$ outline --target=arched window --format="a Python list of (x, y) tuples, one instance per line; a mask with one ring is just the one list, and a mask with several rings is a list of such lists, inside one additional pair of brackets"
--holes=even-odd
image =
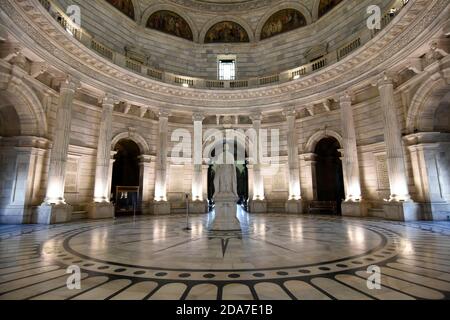
[(245, 29), (237, 23), (229, 21), (224, 21), (216, 24), (210, 28), (205, 37), (205, 43), (232, 43), (249, 42), (249, 36)]
[(307, 25), (306, 19), (303, 14), (298, 11), (294, 9), (286, 9), (278, 11), (274, 14), (267, 20), (262, 29), (261, 34), (261, 40), (272, 37), (276, 35), (296, 29)]
[(177, 14), (173, 12), (164, 10), (162, 11), (158, 11), (152, 14), (146, 23), (148, 28), (156, 30), (179, 37), (188, 40), (193, 41), (193, 34), (192, 30), (187, 21)]
[(133, 4), (131, 0), (105, 0), (113, 6), (132, 19), (135, 20), (135, 13)]
[(343, 0), (321, 0), (319, 6), (319, 11), (318, 16), (319, 18), (323, 16), (330, 11), (342, 1)]

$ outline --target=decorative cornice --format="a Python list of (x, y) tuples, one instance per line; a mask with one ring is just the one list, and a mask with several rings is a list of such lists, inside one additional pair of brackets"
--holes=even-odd
[(247, 107), (248, 112), (252, 112), (255, 108), (262, 109), (284, 108), (286, 104), (306, 105), (326, 98), (350, 87), (378, 76), (383, 71), (405, 60), (411, 52), (429, 38), (430, 32), (436, 32), (432, 29), (443, 20), (441, 14), (446, 10), (447, 0), (435, 0), (432, 5), (428, 0), (411, 0), (394, 21), (362, 48), (339, 62), (311, 75), (305, 76), (302, 80), (261, 88), (228, 91), (185, 88), (152, 80), (117, 66), (96, 54), (62, 30), (58, 24), (45, 14), (37, 0), (24, 0), (19, 2), (11, 0), (0, 0), (1, 8), (10, 18), (6, 25), (10, 32), (16, 35), (26, 46), (59, 70), (77, 72), (82, 81), (103, 91), (111, 87), (121, 93), (120, 99), (134, 101), (139, 105), (169, 105), (170, 110), (181, 108), (185, 111), (202, 108), (210, 110), (225, 110), (230, 114)]
[(274, 4), (279, 1), (273, 0), (249, 0), (240, 2), (220, 3), (215, 3), (210, 1), (194, 0), (169, 0), (178, 5), (185, 6), (183, 7), (193, 8), (197, 10), (215, 12), (231, 12), (248, 11), (258, 9), (264, 7), (268, 7)]

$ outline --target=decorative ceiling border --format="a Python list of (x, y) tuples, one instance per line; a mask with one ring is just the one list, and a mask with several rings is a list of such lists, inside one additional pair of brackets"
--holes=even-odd
[(114, 88), (124, 97), (134, 99), (137, 103), (163, 105), (173, 109), (179, 107), (197, 109), (204, 107), (216, 109), (227, 108), (230, 112), (234, 109), (251, 106), (260, 109), (291, 104), (297, 100), (320, 99), (319, 95), (325, 95), (340, 88), (347, 88), (377, 75), (406, 58), (409, 51), (405, 51), (412, 43), (429, 40), (428, 34), (418, 38), (424, 31), (429, 31), (431, 25), (435, 24), (448, 5), (447, 0), (434, 0), (432, 4), (427, 0), (410, 0), (411, 6), (400, 13), (396, 20), (367, 44), (341, 61), (300, 80), (268, 87), (230, 91), (188, 88), (183, 88), (149, 79), (117, 66), (102, 58), (61, 30), (60, 26), (47, 15), (36, 0), (0, 0), (1, 7), (10, 19), (9, 27), (11, 32), (30, 49), (37, 48), (36, 54), (62, 71), (79, 74), (83, 82), (104, 90)]

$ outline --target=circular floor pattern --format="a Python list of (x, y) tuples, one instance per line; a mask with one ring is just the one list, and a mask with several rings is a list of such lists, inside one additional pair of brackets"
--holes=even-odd
[[(234, 299), (284, 299), (314, 300), (347, 299), (450, 299), (450, 237), (440, 230), (450, 230), (450, 223), (436, 222), (430, 226), (430, 222), (401, 223), (368, 219), (354, 219), (338, 217), (276, 214), (258, 215), (244, 215), (242, 219), (243, 233), (230, 232), (214, 233), (207, 231), (209, 216), (197, 216), (192, 219), (192, 232), (185, 231), (185, 218), (181, 214), (162, 217), (121, 218), (116, 220), (86, 221), (47, 227), (43, 226), (0, 226), (0, 300), (41, 299), (134, 299)], [(68, 267), (78, 266), (81, 270), (82, 287), (80, 291), (68, 290), (66, 284)], [(369, 289), (367, 281), (376, 266), (381, 269), (382, 290)], [(425, 224), (429, 230), (423, 230)]]
[(123, 270), (120, 274), (150, 279), (203, 281), (213, 274), (216, 281), (268, 279), (282, 279), (325, 274), (344, 271), (380, 263), (395, 256), (400, 243), (400, 237), (392, 231), (367, 223), (334, 219), (282, 215), (245, 216), (242, 232), (210, 232), (207, 228), (208, 216), (196, 217), (191, 220), (191, 232), (185, 232), (182, 218), (160, 219), (144, 218), (137, 222), (123, 219), (116, 223), (109, 222), (80, 230), (75, 229), (44, 244), (43, 251), (47, 257), (69, 266), (73, 261), (82, 259), (86, 270), (112, 274), (117, 274), (116, 270)]

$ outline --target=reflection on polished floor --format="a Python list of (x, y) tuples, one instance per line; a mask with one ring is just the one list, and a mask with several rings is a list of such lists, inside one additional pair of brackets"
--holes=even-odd
[[(191, 231), (185, 231), (185, 218), (180, 215), (161, 217), (122, 218), (108, 221), (87, 221), (55, 226), (0, 226), (0, 299), (203, 299), (244, 300), (284, 299), (314, 300), (345, 299), (450, 299), (450, 222), (424, 222), (404, 223), (374, 220), (346, 219), (340, 217), (293, 215), (250, 215), (240, 210), (239, 215), (243, 232), (208, 232), (211, 216), (196, 216), (191, 219)], [(68, 290), (66, 268), (72, 265), (81, 267), (81, 290)], [(368, 268), (374, 265), (381, 268), (381, 289), (369, 289), (367, 285)]]

